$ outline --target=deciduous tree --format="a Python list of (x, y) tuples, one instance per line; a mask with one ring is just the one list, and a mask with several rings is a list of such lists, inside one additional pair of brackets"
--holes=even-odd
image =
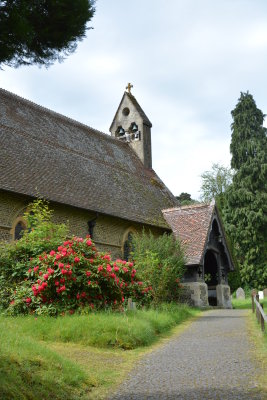
[(210, 171), (206, 171), (201, 174), (202, 182), (200, 191), (201, 195), (201, 200), (205, 202), (209, 202), (213, 199), (219, 200), (223, 204), (223, 195), (226, 189), (228, 188), (232, 181), (232, 172), (230, 168), (224, 166), (214, 162)]

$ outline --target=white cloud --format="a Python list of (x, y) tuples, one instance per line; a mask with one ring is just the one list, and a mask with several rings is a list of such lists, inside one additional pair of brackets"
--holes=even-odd
[(200, 174), (204, 171), (210, 169), (213, 162), (220, 162), (226, 165), (230, 162), (229, 148), (231, 137), (231, 111), (237, 102), (240, 92), (250, 90), (259, 108), (267, 112), (266, 80), (267, 58), (267, 30), (266, 26), (267, 12), (267, 0), (226, 0), (219, 2), (212, 0), (169, 0), (165, 2), (158, 0), (136, 0), (125, 5), (125, 0), (98, 0), (96, 4), (96, 14), (91, 24), (95, 30), (88, 30), (87, 39), (78, 45), (77, 51), (63, 62), (48, 69), (40, 69), (36, 67), (13, 69), (8, 68), (0, 72), (0, 86), (103, 131), (107, 132), (126, 85), (130, 81), (134, 84), (133, 93), (153, 124), (152, 133), (153, 163), (154, 169), (175, 194), (186, 191), (196, 198), (200, 187)]

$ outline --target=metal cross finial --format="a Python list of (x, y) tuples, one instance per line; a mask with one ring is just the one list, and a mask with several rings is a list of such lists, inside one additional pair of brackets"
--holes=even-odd
[(131, 93), (131, 90), (133, 86), (131, 83), (127, 83), (129, 84), (126, 86), (126, 88), (128, 91), (128, 93)]

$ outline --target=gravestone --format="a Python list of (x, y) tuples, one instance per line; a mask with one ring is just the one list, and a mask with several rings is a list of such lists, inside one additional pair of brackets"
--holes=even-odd
[(264, 298), (264, 296), (263, 291), (259, 291), (258, 293), (259, 295), (259, 300), (263, 300)]
[(131, 300), (133, 299), (129, 298), (128, 299), (128, 308), (127, 306), (128, 310), (136, 310), (136, 303)]
[(240, 287), (239, 287), (236, 292), (236, 299), (244, 300), (245, 298), (245, 294), (244, 290)]
[(267, 298), (267, 289), (266, 287), (263, 291), (264, 298)]

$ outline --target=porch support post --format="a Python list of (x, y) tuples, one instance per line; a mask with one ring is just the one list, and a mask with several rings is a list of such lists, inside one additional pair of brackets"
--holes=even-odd
[(217, 302), (217, 306), (220, 307), (230, 309), (233, 309), (231, 301), (230, 288), (228, 285), (222, 284), (218, 284), (216, 287)]

